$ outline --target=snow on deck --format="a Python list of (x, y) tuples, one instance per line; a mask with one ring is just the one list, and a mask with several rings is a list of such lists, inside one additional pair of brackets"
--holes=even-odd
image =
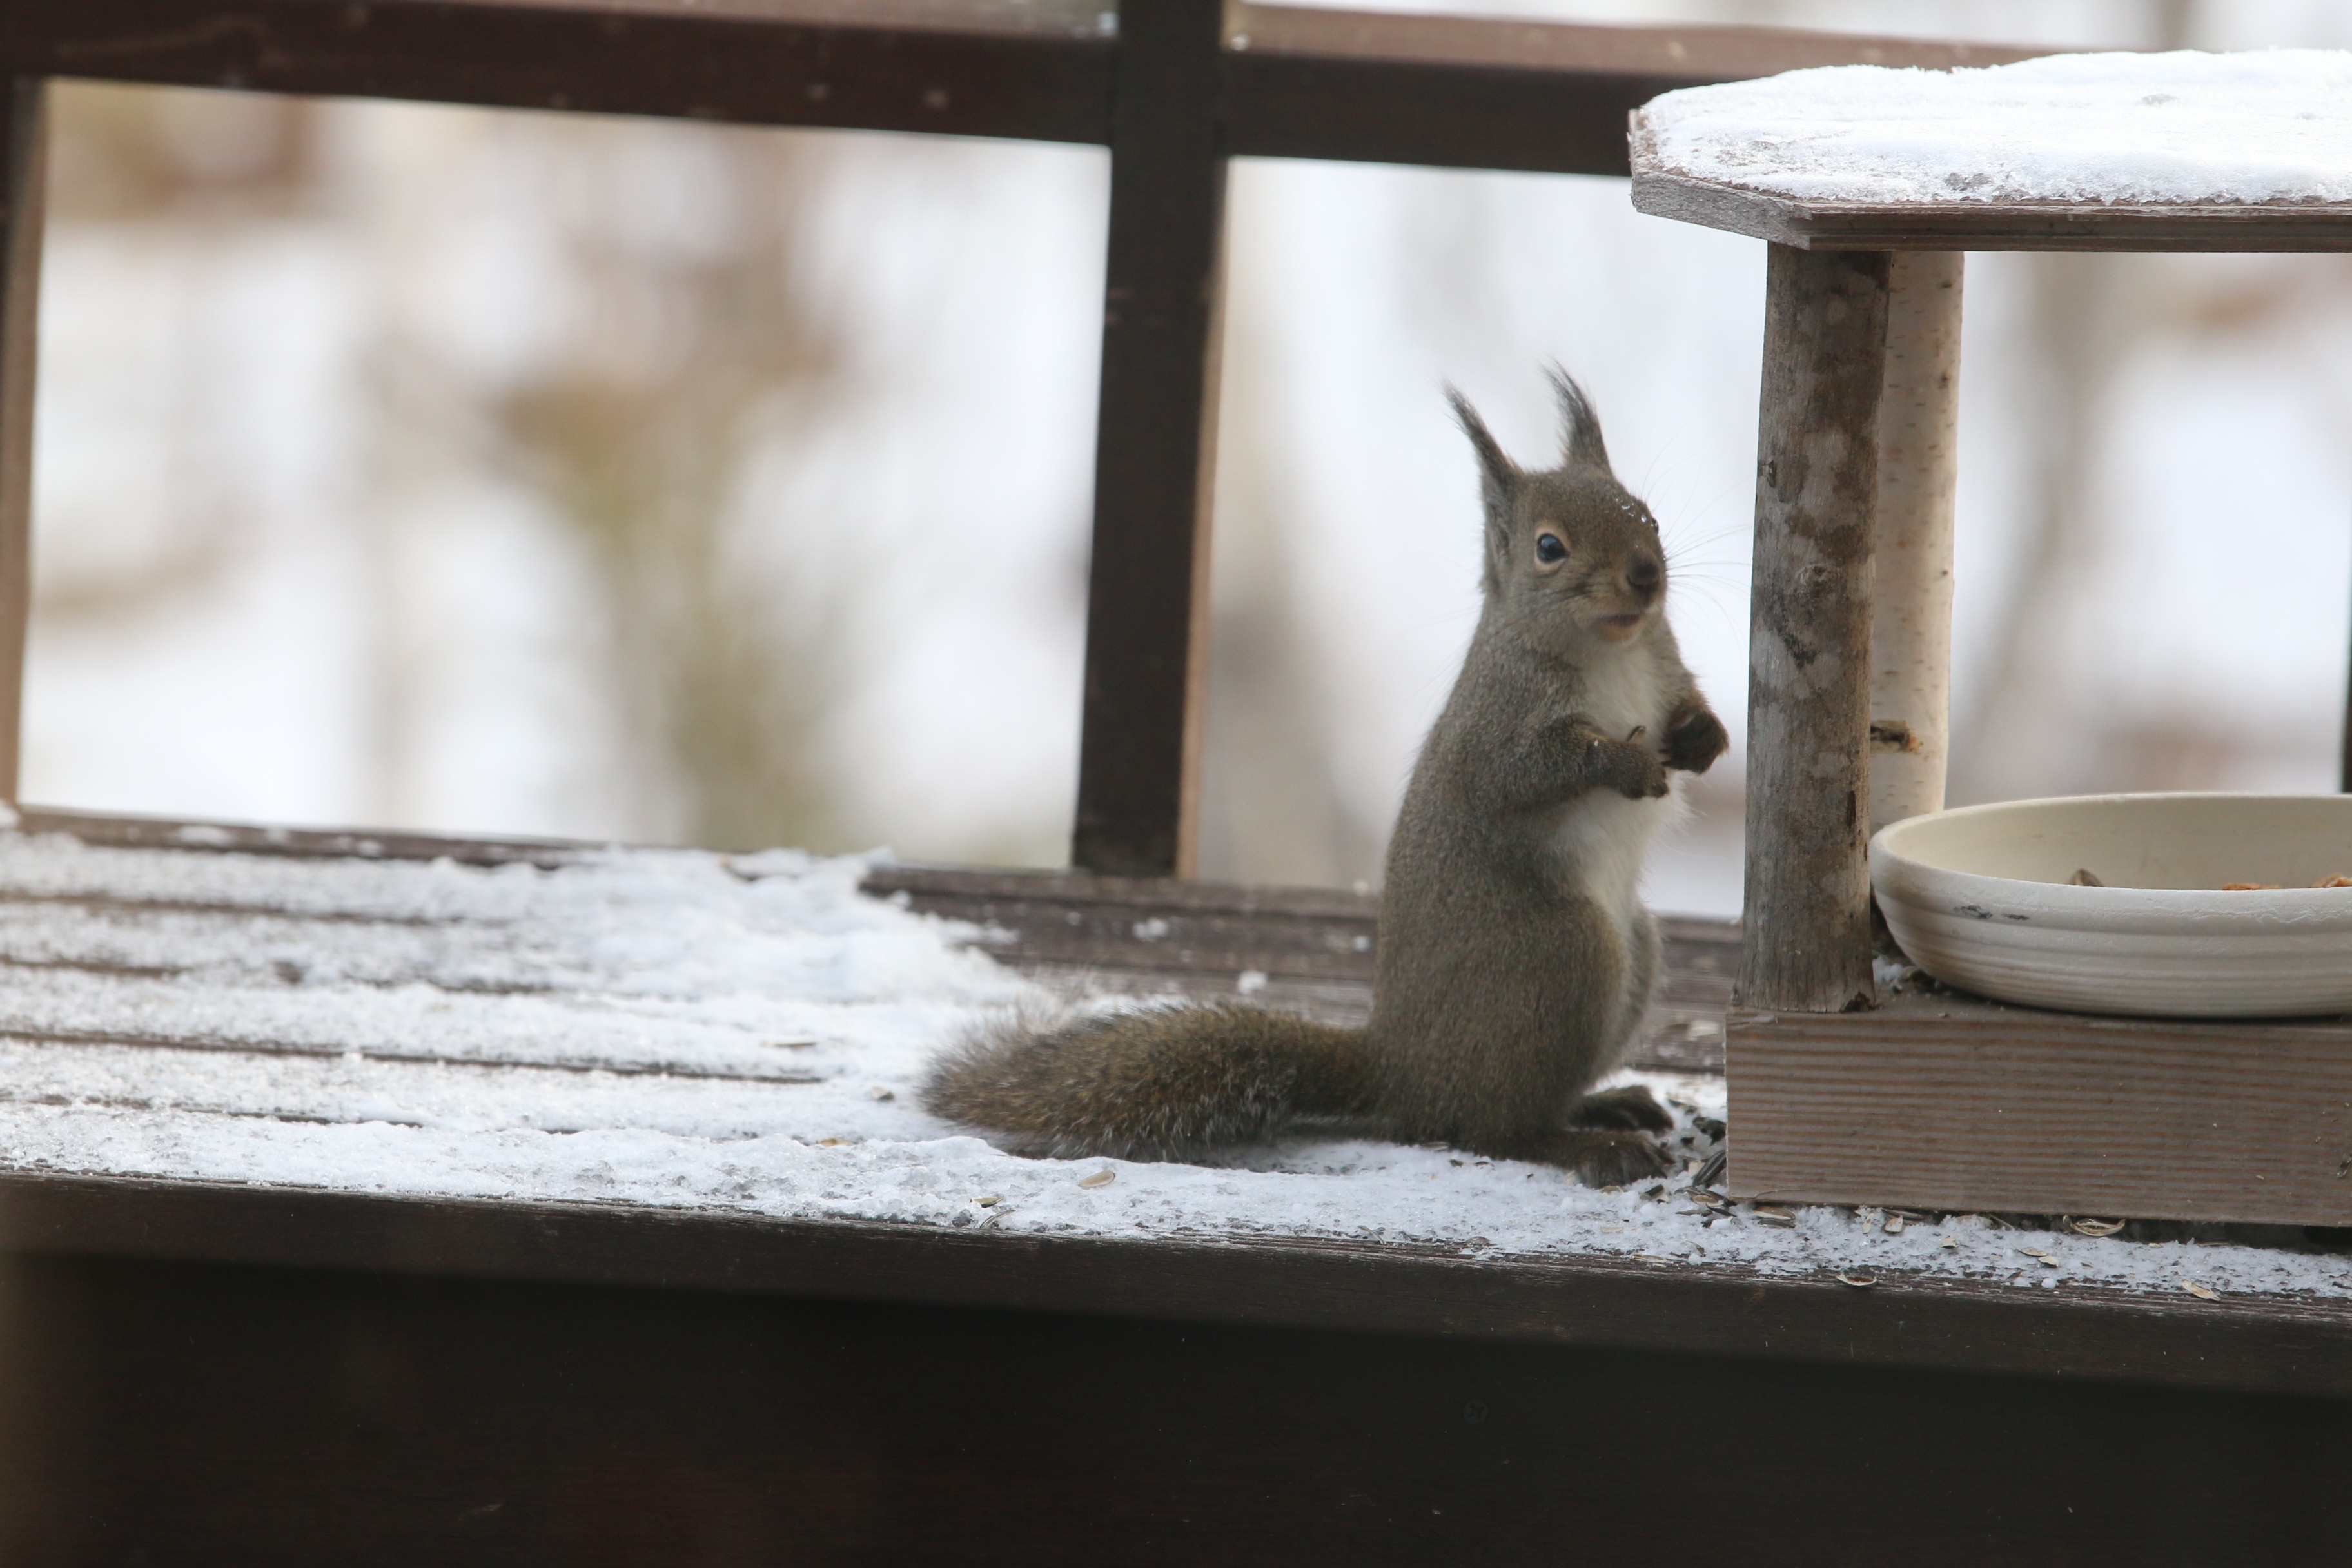
[(2247, 53), (2075, 54), (1953, 71), (1852, 66), (1797, 70), (1771, 78), (1673, 91), (1639, 111), (1643, 167), (1665, 174), (1752, 189), (1809, 203), (1871, 205), (1976, 203), (2202, 204), (2330, 203), (2352, 200), (2352, 52), (2284, 49)]
[[(859, 894), (864, 860), (636, 850), (591, 853), (555, 869), (89, 847), (65, 836), (0, 836), (0, 1169), (226, 1182), (425, 1196), (626, 1204), (799, 1218), (848, 1218), (1118, 1237), (1286, 1236), (1391, 1238), (1488, 1254), (1633, 1256), (1665, 1268), (1698, 1261), (1795, 1274), (1906, 1272), (2009, 1279), (2032, 1289), (2089, 1282), (2134, 1288), (2352, 1296), (2352, 1260), (2294, 1251), (2017, 1233), (1972, 1216), (1889, 1236), (1840, 1208), (1801, 1209), (1791, 1228), (1707, 1214), (1680, 1198), (1587, 1190), (1550, 1168), (1370, 1142), (1297, 1139), (1213, 1166), (1017, 1159), (919, 1112), (912, 1090), (932, 1049), (988, 1010), (1036, 995), (1032, 984), (963, 944), (974, 932)], [(1647, 1078), (1691, 1115), (1723, 1113), (1721, 1080)]]

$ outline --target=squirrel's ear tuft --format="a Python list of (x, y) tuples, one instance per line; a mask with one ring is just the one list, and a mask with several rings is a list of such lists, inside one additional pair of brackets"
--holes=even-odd
[(1612, 469), (1599, 419), (1581, 386), (1557, 363), (1547, 370), (1559, 403), (1562, 421), (1563, 465), (1569, 467), (1590, 467), (1607, 472)]
[(1517, 468), (1509, 458), (1461, 391), (1448, 384), (1444, 392), (1458, 422), (1474, 447), (1481, 469), (1482, 495), (1491, 517), (1507, 513), (1511, 497), (1521, 476)]

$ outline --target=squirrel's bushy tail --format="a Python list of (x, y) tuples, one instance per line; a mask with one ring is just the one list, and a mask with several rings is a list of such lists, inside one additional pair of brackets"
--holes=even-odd
[(1019, 1153), (1053, 1157), (1181, 1158), (1218, 1145), (1254, 1141), (1298, 1121), (1347, 1121), (1369, 1117), (1373, 1108), (1362, 1033), (1244, 1005), (1157, 1007), (1103, 1016), (1013, 1016), (992, 1024), (938, 1058), (919, 1092), (924, 1109), (937, 1116), (1012, 1135), (1009, 1146)]

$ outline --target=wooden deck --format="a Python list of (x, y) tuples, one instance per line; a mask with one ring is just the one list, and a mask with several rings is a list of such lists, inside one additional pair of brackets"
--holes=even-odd
[[(0, 1154), (0, 1235), (6, 1246), (0, 1535), (12, 1561), (100, 1561), (109, 1544), (193, 1540), (247, 1561), (298, 1560), (303, 1541), (364, 1542), (351, 1561), (1288, 1562), (1304, 1530), (1348, 1562), (1555, 1559), (1538, 1543), (1587, 1529), (1612, 1550), (1715, 1551), (1746, 1562), (1981, 1561), (1980, 1552), (2032, 1543), (2018, 1561), (2077, 1562), (2134, 1542), (2147, 1562), (2328, 1561), (2347, 1531), (2332, 1478), (2352, 1447), (2352, 1303), (2285, 1292), (2200, 1300), (2081, 1283), (2058, 1291), (1880, 1268), (1874, 1281), (1627, 1255), (1531, 1255), (1310, 1234), (1066, 1235), (667, 1205), (251, 1182), (233, 1168), (162, 1179), (35, 1166)], [(223, 852), (562, 867), (576, 847), (185, 826), (31, 812), (24, 826), (104, 845), (173, 848), (178, 890), (145, 903), (65, 889), (0, 888), (0, 965), (19, 976), (15, 1008), (37, 982), (203, 992), (204, 964), (156, 962), (158, 932), (255, 971), (303, 924), (383, 956), (369, 993), (515, 1005), (515, 986), (465, 989), (468, 963), (511, 938), (488, 922), (401, 923), (381, 903), (258, 908)], [(1041, 975), (1361, 1015), (1373, 932), (1362, 898), (1045, 874), (883, 868), (868, 890), (975, 922), (1001, 958)], [(353, 1111), (301, 1090), (308, 1062), (524, 1081), (563, 1092), (732, 1092), (751, 1117), (793, 1074), (623, 1060), (583, 994), (577, 1040), (509, 1056), (458, 1029), (434, 1061), (398, 1061), (365, 1041), (221, 1039), (194, 1004), (82, 1031), (17, 1024), (10, 1104), (61, 1098), (85, 1110), (96, 1058), (211, 1049), (258, 1060), (243, 1104), (114, 1104), (107, 1113), (152, 1133), (211, 1117), (297, 1129)], [(1713, 1062), (1730, 931), (1684, 921), (1649, 1060), (1686, 1071)], [(719, 1533), (702, 1556), (667, 1560), (652, 1542), (664, 1529)], [(2077, 1489), (2015, 1484), (2034, 1456), (2086, 1478)], [(45, 1058), (79, 1076), (69, 1096), (39, 1079)]]

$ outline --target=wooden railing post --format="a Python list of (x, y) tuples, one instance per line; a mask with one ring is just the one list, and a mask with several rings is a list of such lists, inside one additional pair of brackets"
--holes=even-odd
[(1080, 868), (1130, 875), (1189, 875), (1192, 867), (1206, 636), (1209, 498), (1225, 173), (1223, 92), (1223, 0), (1128, 0), (1121, 5), (1111, 122), (1111, 183), (1080, 770), (1072, 858)]
[(1963, 261), (1960, 252), (1894, 252), (1890, 271), (1885, 380), (1878, 418), (1878, 470), (1874, 579), (1869, 831), (1943, 807), (1946, 788)]
[(44, 78), (0, 78), (6, 115), (0, 121), (0, 799), (13, 804), (18, 795), (24, 667), (30, 605), (30, 535), (38, 283), (41, 256), (47, 85)]
[(1890, 256), (1884, 252), (1809, 251), (1773, 243), (1769, 253), (1752, 595), (1744, 925), (1738, 1000), (1748, 1007), (1832, 1012), (1869, 1005), (1874, 997), (1866, 859), (1874, 537), (1878, 480), (1877, 421), (1884, 376)]

